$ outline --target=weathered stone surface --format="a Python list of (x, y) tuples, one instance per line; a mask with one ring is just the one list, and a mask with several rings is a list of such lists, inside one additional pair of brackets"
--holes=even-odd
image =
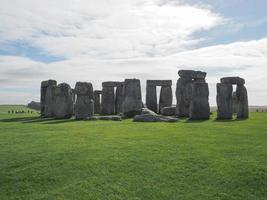
[(232, 107), (232, 97), (233, 87), (231, 84), (217, 83), (217, 98), (216, 96), (217, 104), (217, 118), (220, 119), (231, 119), (233, 114)]
[(115, 100), (114, 87), (103, 87), (102, 91), (101, 108), (101, 114), (104, 115), (111, 115), (115, 114)]
[(115, 81), (107, 81), (102, 83), (102, 87), (116, 87), (123, 86), (123, 82)]
[(167, 107), (172, 105), (173, 97), (172, 90), (171, 86), (162, 86), (160, 92), (159, 108), (159, 110), (160, 112), (163, 107)]
[(158, 112), (157, 97), (157, 95), (156, 86), (149, 86), (147, 83), (146, 90), (146, 104), (147, 108), (155, 112)]
[(62, 83), (57, 86), (55, 86), (55, 102), (54, 107), (55, 105), (54, 113), (56, 118), (70, 118), (73, 114), (73, 105), (72, 90), (70, 86), (69, 85), (65, 83)]
[(147, 80), (147, 86), (172, 86), (172, 80)]
[(55, 105), (55, 91), (56, 85), (52, 85), (54, 86), (48, 86), (46, 92), (45, 103), (44, 116), (47, 117), (54, 117), (54, 113), (56, 108)]
[(123, 84), (122, 84), (116, 88), (115, 103), (115, 110), (116, 114), (122, 113), (122, 109), (123, 95)]
[(123, 89), (123, 102), (122, 107), (123, 115), (126, 117), (132, 117), (136, 115), (141, 113), (143, 103), (142, 102), (141, 93), (140, 80), (136, 79), (125, 79)]
[(209, 119), (210, 115), (209, 97), (209, 93), (208, 84), (206, 83), (196, 82), (198, 83), (193, 83), (192, 88), (192, 96), (190, 104), (189, 113), (189, 115), (190, 119), (194, 120), (195, 119), (201, 119), (199, 120)]
[[(51, 91), (48, 92), (49, 93), (47, 97), (47, 92), (48, 88), (50, 88), (49, 90), (51, 90), (51, 88), (49, 87), (52, 87), (57, 85), (57, 82), (54, 80), (49, 80), (45, 81), (42, 81), (41, 86), (41, 95), (40, 102), (41, 116), (44, 117), (52, 117), (50, 116), (54, 113), (50, 113), (50, 109), (51, 111), (53, 108), (53, 104), (50, 103), (53, 102), (54, 96), (51, 96)], [(48, 102), (45, 101), (48, 100)]]
[(167, 107), (163, 107), (161, 110), (161, 114), (165, 116), (172, 116), (176, 115), (176, 106), (171, 106)]
[(91, 83), (85, 82), (77, 82), (74, 90), (77, 96), (76, 101), (74, 107), (74, 114), (76, 119), (85, 119), (88, 117), (92, 116), (94, 113), (94, 102), (93, 97), (94, 99), (93, 91), (93, 87)]
[(94, 113), (96, 114), (100, 114), (101, 109), (101, 105), (100, 96), (102, 93), (102, 91), (96, 90), (94, 92)]
[(236, 95), (236, 92), (233, 92), (232, 99), (232, 107), (233, 113), (235, 113), (236, 114), (238, 110), (238, 103)]
[(28, 108), (40, 111), (41, 107), (41, 106), (40, 102), (31, 101), (27, 106)]
[(155, 112), (147, 108), (142, 108), (141, 115), (145, 114), (156, 115), (157, 115)]
[(143, 114), (142, 115), (138, 115), (134, 116), (133, 121), (136, 122), (177, 122), (178, 120), (177, 118), (169, 117), (164, 117), (159, 115)]
[(239, 119), (245, 119), (249, 117), (249, 113), (248, 102), (247, 90), (245, 86), (243, 85), (237, 85), (236, 91), (236, 95), (238, 104), (238, 108), (237, 117)]
[(183, 78), (192, 79), (198, 79), (202, 80), (205, 79), (206, 75), (206, 72), (191, 70), (179, 70), (178, 73), (179, 76)]
[(225, 78), (221, 78), (221, 83), (230, 84), (243, 85), (245, 84), (245, 80), (243, 78), (237, 77), (223, 77)]
[(176, 85), (176, 97), (177, 101), (176, 108), (176, 115), (180, 117), (189, 117), (189, 110), (192, 94), (192, 86), (193, 82), (191, 79), (183, 78), (179, 78)]
[(94, 90), (94, 94), (98, 94), (101, 95), (102, 94), (102, 90)]

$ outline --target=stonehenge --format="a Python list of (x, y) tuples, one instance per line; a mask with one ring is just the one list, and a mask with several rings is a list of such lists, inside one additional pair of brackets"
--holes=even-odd
[(139, 79), (125, 79), (123, 87), (123, 93), (122, 112), (124, 117), (132, 117), (136, 115), (140, 114), (143, 106), (141, 94), (141, 90), (140, 81)]
[[(246, 81), (242, 78), (238, 77), (223, 77), (225, 78), (221, 78), (220, 83), (217, 83), (217, 111), (218, 115), (217, 116), (218, 119), (232, 119), (233, 115), (233, 113), (237, 113), (237, 118), (240, 119), (244, 119), (248, 118), (248, 99), (246, 87), (244, 86), (245, 82)], [(233, 90), (233, 85), (236, 85), (236, 90), (234, 93)]]
[(77, 96), (76, 99), (74, 106), (74, 115), (76, 119), (85, 119), (91, 116), (93, 116), (94, 112), (94, 100), (93, 87), (91, 83), (85, 82), (77, 82), (75, 86), (75, 87), (74, 91)]
[(198, 119), (202, 120), (209, 119), (210, 115), (209, 96), (209, 91), (208, 84), (204, 82), (200, 81), (202, 82), (197, 82), (193, 83), (192, 88), (192, 93), (189, 110), (189, 118), (194, 120)]
[(217, 83), (216, 88), (217, 86), (217, 95), (216, 99), (218, 107), (217, 112), (217, 117), (220, 119), (232, 119), (233, 109), (233, 103), (232, 99), (233, 87), (231, 84)]
[(57, 118), (68, 118), (72, 117), (73, 113), (73, 96), (71, 87), (66, 83), (62, 83), (56, 86), (55, 87), (55, 99), (53, 113), (54, 111), (54, 117)]
[(190, 70), (179, 70), (177, 74), (181, 77), (177, 80), (176, 89), (176, 100), (177, 98), (176, 107), (176, 115), (179, 117), (188, 117), (191, 119), (209, 119), (210, 112), (209, 101), (209, 92), (208, 85), (205, 81), (206, 76), (206, 72)]
[[(173, 97), (172, 90), (171, 85), (172, 87), (172, 81), (170, 80), (147, 80), (146, 91), (146, 104), (147, 108), (157, 113), (161, 113), (160, 112), (163, 107), (167, 107), (172, 105)], [(159, 105), (158, 107), (157, 98), (157, 94), (156, 87), (159, 86), (161, 87), (160, 94)]]
[(96, 114), (100, 114), (101, 108), (101, 100), (100, 95), (102, 95), (102, 91), (100, 90), (95, 90), (94, 93), (94, 113)]
[[(119, 90), (118, 88), (122, 87), (122, 82), (112, 81), (102, 82), (102, 94), (101, 105), (101, 109), (100, 113), (103, 115), (111, 115), (116, 114), (117, 111), (116, 108), (121, 112), (121, 103), (122, 103), (121, 99), (122, 95)], [(117, 86), (118, 92), (115, 93), (118, 94), (118, 99), (117, 104), (115, 107), (116, 102), (115, 97), (114, 88), (116, 88)]]
[(41, 108), (41, 116), (44, 117), (51, 117), (54, 115), (53, 111), (55, 99), (55, 95), (54, 93), (56, 84), (57, 86), (57, 81), (53, 80), (48, 80), (46, 81), (42, 81), (41, 84), (41, 96), (40, 100)]
[[(77, 82), (73, 90), (67, 83), (61, 83), (57, 85), (57, 81), (53, 80), (41, 81), (41, 98), (40, 96), (41, 117), (66, 118), (74, 117), (75, 119), (90, 120), (108, 120), (119, 121), (125, 118), (133, 118), (133, 121), (140, 122), (173, 122), (178, 121), (178, 117), (185, 117), (191, 120), (206, 120), (210, 118), (209, 91), (209, 87), (206, 81), (206, 72), (190, 70), (178, 70), (179, 79), (177, 80), (175, 93), (176, 101), (176, 105), (172, 105), (173, 100), (172, 87), (172, 80), (146, 80), (146, 94), (145, 98), (147, 104), (143, 104), (141, 89), (141, 84), (139, 79), (126, 79), (122, 82), (118, 81), (107, 81), (102, 83), (102, 90), (93, 90), (93, 85), (89, 82)], [(217, 119), (232, 119), (234, 112), (238, 119), (245, 119), (249, 117), (248, 104), (248, 96), (244, 78), (238, 77), (223, 77), (216, 86), (217, 92), (216, 100), (217, 104)], [(158, 102), (157, 90), (157, 86), (161, 87)], [(233, 85), (236, 85), (236, 90), (234, 91)]]

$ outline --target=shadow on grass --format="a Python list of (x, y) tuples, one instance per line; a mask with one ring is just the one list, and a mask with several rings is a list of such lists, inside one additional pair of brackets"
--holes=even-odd
[(229, 122), (227, 123), (232, 122), (245, 121), (249, 119), (242, 119), (234, 118), (232, 119), (214, 119), (213, 122)]
[(188, 119), (184, 122), (187, 123), (200, 123), (208, 121), (209, 120), (196, 120), (192, 119)]
[(40, 123), (45, 122), (47, 123), (49, 121), (53, 121), (56, 119), (50, 118), (42, 118), (38, 116), (34, 117), (21, 117), (11, 118), (1, 119), (0, 122), (13, 122), (28, 123)]

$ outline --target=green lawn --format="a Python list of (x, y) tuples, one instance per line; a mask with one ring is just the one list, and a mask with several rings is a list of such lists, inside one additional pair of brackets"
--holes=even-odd
[(0, 114), (0, 199), (27, 199), (67, 199), (71, 200), (82, 199), (89, 200), (93, 199), (136, 200), (140, 199), (149, 200), (182, 200), (186, 199), (199, 200), (217, 200), (221, 199), (230, 200), (267, 200), (267, 113), (251, 113), (250, 120), (230, 121), (218, 121), (214, 120), (189, 122), (183, 119), (176, 123), (137, 123), (127, 119), (121, 122), (99, 121), (43, 120), (38, 118), (37, 114)]

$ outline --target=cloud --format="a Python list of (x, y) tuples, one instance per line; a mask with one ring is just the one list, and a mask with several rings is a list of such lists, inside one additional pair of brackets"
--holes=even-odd
[[(216, 84), (222, 76), (240, 76), (246, 79), (246, 85), (249, 95), (249, 101), (250, 105), (266, 105), (267, 92), (265, 88), (267, 73), (267, 53), (266, 49), (267, 45), (267, 39), (244, 42), (238, 42), (226, 45), (220, 45), (182, 52), (174, 55), (161, 57), (151, 58), (114, 59), (113, 60), (93, 59), (83, 55), (78, 57), (48, 64), (40, 63), (25, 59), (10, 57), (0, 57), (0, 61), (6, 62), (0, 62), (0, 66), (14, 62), (10, 69), (22, 70), (24, 66), (32, 66), (32, 69), (38, 68), (44, 72), (41, 77), (32, 78), (30, 73), (28, 77), (18, 76), (14, 79), (9, 79), (15, 81), (11, 83), (5, 81), (5, 86), (10, 85), (14, 87), (21, 86), (25, 86), (39, 88), (41, 80), (53, 78), (61, 82), (68, 82), (73, 88), (76, 81), (87, 81), (92, 82), (95, 89), (101, 89), (101, 85), (102, 81), (115, 80), (124, 80), (124, 78), (137, 78), (141, 79), (143, 96), (144, 99), (145, 92), (146, 80), (151, 79), (169, 79), (173, 80), (173, 93), (175, 90), (175, 85), (178, 78), (177, 70), (182, 69), (193, 69), (207, 71), (207, 79), (210, 89), (210, 101), (212, 105), (216, 105)], [(18, 102), (25, 102), (31, 95), (23, 99), (17, 98)], [(3, 72), (2, 78), (8, 76)], [(25, 82), (27, 79), (29, 82)]]
[(18, 0), (11, 0), (7, 3), (2, 1), (0, 9), (0, 44), (7, 41), (23, 40), (38, 48), (40, 48), (52, 55), (63, 56), (67, 58), (83, 55), (93, 58), (111, 59), (141, 57), (150, 57), (170, 55), (191, 48), (202, 40), (192, 38), (192, 34), (198, 31), (207, 30), (222, 24), (224, 20), (221, 16), (205, 8), (177, 3), (174, 4), (173, 1), (151, 0), (100, 0), (96, 1), (76, 0), (59, 0), (55, 1), (49, 0), (28, 0), (24, 1)]

